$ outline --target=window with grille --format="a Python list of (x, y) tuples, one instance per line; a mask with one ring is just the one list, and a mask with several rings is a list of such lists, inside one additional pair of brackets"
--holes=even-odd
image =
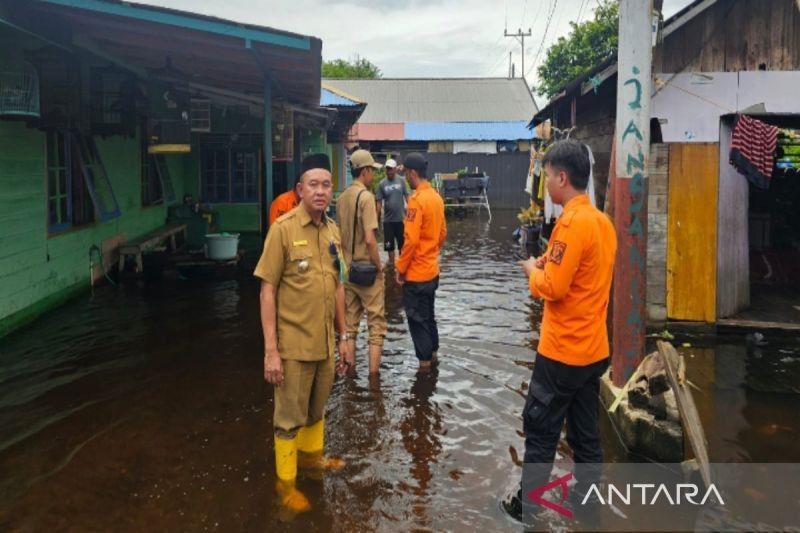
[(258, 182), (260, 173), (259, 164), (259, 152), (256, 148), (236, 147), (204, 146), (201, 151), (201, 193), (203, 201), (214, 203), (258, 203)]

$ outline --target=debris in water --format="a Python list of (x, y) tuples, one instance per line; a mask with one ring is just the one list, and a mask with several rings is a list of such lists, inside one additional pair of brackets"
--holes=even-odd
[(753, 332), (755, 333), (745, 335), (746, 341), (748, 344), (760, 347), (765, 346), (768, 344), (763, 334), (759, 332)]
[(514, 446), (509, 446), (509, 451), (512, 462), (517, 466), (522, 467), (523, 465), (523, 461), (519, 459), (518, 453)]

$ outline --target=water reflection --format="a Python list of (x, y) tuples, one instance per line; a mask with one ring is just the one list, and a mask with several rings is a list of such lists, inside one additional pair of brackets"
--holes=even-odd
[[(380, 380), (369, 380), (364, 345), (359, 344), (355, 377), (336, 381), (326, 416), (328, 451), (347, 460), (344, 470), (321, 479), (299, 479), (300, 488), (310, 497), (314, 510), (287, 526), (276, 515), (271, 437), (272, 393), (263, 380), (257, 282), (247, 275), (228, 281), (200, 282), (166, 278), (154, 284), (99, 288), (94, 299), (81, 297), (0, 343), (0, 530), (177, 530), (312, 531), (503, 530), (516, 528), (500, 511), (499, 501), (514, 488), (520, 476), (512, 448), (522, 455), (521, 416), (542, 307), (529, 299), (510, 236), (515, 224), (514, 213), (497, 212), (491, 224), (474, 216), (450, 220), (437, 305), (441, 342), (439, 370), (427, 376), (416, 376), (417, 365), (402, 309), (401, 289), (386, 275), (388, 332)], [(704, 391), (695, 395), (708, 431), (712, 459), (797, 460), (798, 394), (800, 352), (796, 338), (748, 352), (742, 337), (704, 348), (685, 348), (690, 378)], [(626, 460), (610, 427), (602, 420), (607, 458)]]
[(438, 376), (438, 369), (428, 373), (417, 373), (408, 396), (401, 401), (401, 405), (407, 411), (399, 423), (403, 445), (410, 456), (411, 462), (409, 472), (411, 478), (407, 486), (413, 495), (412, 510), (417, 527), (432, 527), (428, 514), (431, 497), (433, 496), (432, 485), (437, 458), (442, 453), (442, 445), (439, 438), (443, 428), (442, 418), (438, 406), (431, 400), (436, 388)]

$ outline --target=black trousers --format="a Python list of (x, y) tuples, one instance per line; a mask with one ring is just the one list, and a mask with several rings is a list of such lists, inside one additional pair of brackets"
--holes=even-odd
[(413, 341), (416, 355), (420, 361), (431, 361), (433, 352), (439, 351), (439, 339), (437, 323), (435, 319), (435, 292), (438, 287), (439, 278), (437, 277), (432, 280), (425, 282), (405, 282), (403, 286), (403, 302), (411, 336)]
[(609, 358), (582, 367), (567, 365), (539, 354), (535, 362), (523, 415), (523, 427), (525, 435), (525, 449), (524, 462), (542, 465), (541, 469), (527, 468), (528, 475), (537, 479), (523, 480), (523, 485), (537, 486), (546, 482), (550, 472), (548, 465), (552, 465), (561, 430), (566, 418), (567, 426), (567, 442), (574, 453), (575, 473), (579, 485), (595, 481), (599, 473), (599, 466), (590, 466), (602, 462), (603, 457), (599, 434), (599, 380), (609, 365)]
[(404, 242), (404, 221), (398, 222), (384, 222), (383, 226), (384, 232), (384, 250), (388, 252), (395, 250), (395, 241), (397, 244), (397, 250), (401, 252)]

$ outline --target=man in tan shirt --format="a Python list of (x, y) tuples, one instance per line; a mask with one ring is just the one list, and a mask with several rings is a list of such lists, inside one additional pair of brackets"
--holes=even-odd
[(350, 159), (353, 181), (337, 202), (337, 216), (341, 231), (344, 256), (347, 264), (351, 265), (353, 261), (373, 263), (378, 271), (374, 284), (370, 286), (362, 286), (350, 283), (345, 283), (346, 321), (351, 352), (355, 353), (355, 341), (362, 315), (366, 310), (369, 335), (368, 341), (369, 351), (369, 374), (375, 376), (379, 371), (382, 350), (387, 328), (385, 316), (384, 283), (383, 267), (379, 255), (376, 235), (378, 227), (378, 221), (375, 198), (370, 189), (374, 178), (374, 170), (381, 167), (366, 150), (357, 150), (352, 154)]
[[(342, 468), (342, 461), (323, 457), (325, 406), (334, 380), (334, 370), (343, 375), (354, 362), (348, 346), (344, 316), (344, 295), (340, 235), (335, 223), (324, 215), (332, 197), (333, 186), (328, 159), (324, 154), (315, 154), (303, 160), (300, 181), (300, 204), (271, 225), (254, 275), (261, 279), (260, 307), (265, 346), (264, 371), (266, 381), (274, 386), (274, 441), (278, 490), (283, 508), (293, 513), (308, 511), (310, 507), (308, 500), (295, 486), (298, 465), (315, 469)], [(334, 366), (334, 324), (340, 334), (338, 346), (340, 361)]]

